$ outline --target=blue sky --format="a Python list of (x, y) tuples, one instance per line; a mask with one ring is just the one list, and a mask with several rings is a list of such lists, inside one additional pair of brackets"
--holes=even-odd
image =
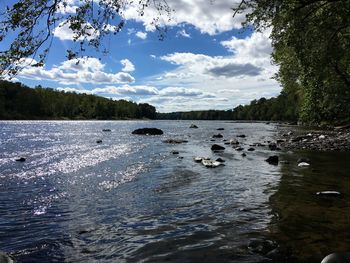
[[(117, 35), (105, 37), (103, 44), (109, 51), (107, 55), (89, 48), (85, 54), (92, 57), (82, 59), (78, 66), (74, 60), (67, 61), (65, 49), (73, 46), (73, 33), (67, 27), (58, 25), (53, 31), (54, 35), (52, 47), (48, 59), (42, 68), (25, 67), (16, 79), (30, 86), (40, 85), (62, 90), (93, 94), (115, 99), (124, 99), (152, 104), (161, 112), (215, 109), (229, 109), (257, 98), (276, 96), (281, 89), (278, 83), (270, 78), (276, 73), (278, 68), (270, 63), (270, 55), (272, 51), (268, 30), (262, 33), (241, 29), (242, 15), (233, 19), (231, 8), (235, 1), (218, 0), (214, 1), (200, 0), (169, 0), (168, 4), (176, 11), (171, 14), (171, 21), (164, 20), (164, 24), (169, 27), (165, 40), (159, 41), (157, 31), (150, 25), (155, 11), (150, 7), (143, 17), (138, 15), (136, 7), (128, 6), (124, 13), (127, 25)], [(64, 13), (73, 12), (79, 1), (75, 0), (67, 0), (68, 8), (60, 10)], [(4, 49), (6, 43), (0, 43), (0, 50)]]

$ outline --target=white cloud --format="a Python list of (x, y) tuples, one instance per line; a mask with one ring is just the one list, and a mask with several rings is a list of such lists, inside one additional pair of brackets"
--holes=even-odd
[(179, 36), (181, 36), (187, 38), (191, 38), (191, 35), (184, 30), (186, 29), (181, 29), (183, 30), (179, 30), (176, 35)]
[[(74, 39), (78, 40), (82, 40), (85, 38), (80, 36), (81, 37), (77, 38), (77, 32), (74, 32), (70, 27), (70, 23), (66, 21), (62, 21), (53, 31), (54, 36), (60, 39), (61, 40), (69, 40), (73, 41)], [(86, 40), (91, 40), (97, 38), (100, 34), (98, 30), (96, 30), (88, 23), (82, 25), (82, 27), (86, 27)]]
[(143, 16), (140, 16), (138, 10), (138, 5), (136, 2), (134, 5), (128, 6), (124, 13), (125, 19), (133, 19), (137, 21), (142, 22), (147, 32), (148, 31), (155, 31), (154, 22), (154, 18), (159, 18), (159, 24), (164, 25), (173, 26), (185, 23), (191, 24), (203, 33), (207, 33), (211, 35), (241, 27), (241, 22), (245, 20), (245, 14), (237, 14), (235, 18), (232, 17), (233, 15), (232, 7), (237, 5), (241, 0), (225, 1), (219, 0), (215, 1), (201, 0), (168, 0), (167, 3), (171, 9), (175, 10), (175, 12), (171, 12), (170, 17), (165, 14), (160, 17), (158, 12), (155, 8), (151, 6), (145, 9)]
[(132, 62), (127, 59), (124, 59), (119, 62), (123, 65), (123, 67), (122, 71), (125, 72), (131, 72), (135, 70), (135, 68)]
[(59, 66), (54, 66), (50, 69), (46, 69), (43, 67), (25, 67), (19, 74), (20, 77), (31, 79), (40, 80), (49, 80), (57, 82), (64, 85), (73, 84), (87, 83), (94, 84), (100, 84), (131, 83), (135, 81), (135, 80), (129, 73), (125, 72), (108, 73), (104, 71), (105, 69), (105, 64), (102, 64), (98, 59), (85, 57), (79, 60), (77, 59), (62, 62)]
[(147, 34), (148, 33), (139, 31), (134, 35), (141, 39), (145, 40), (147, 38)]

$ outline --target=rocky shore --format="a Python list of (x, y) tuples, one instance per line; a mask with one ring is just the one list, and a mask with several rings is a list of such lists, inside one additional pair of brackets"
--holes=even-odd
[(308, 129), (296, 126), (280, 126), (278, 133), (278, 144), (281, 148), (289, 150), (304, 150), (327, 151), (350, 151), (350, 129), (332, 129), (326, 130)]

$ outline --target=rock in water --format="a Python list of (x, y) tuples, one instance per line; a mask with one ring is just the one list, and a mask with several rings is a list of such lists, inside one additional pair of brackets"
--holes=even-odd
[(103, 132), (111, 132), (111, 129), (102, 129)]
[(224, 163), (225, 161), (225, 160), (221, 158), (217, 158), (216, 161), (217, 162)]
[(22, 157), (15, 159), (15, 161), (20, 162), (25, 162), (26, 160), (26, 158)]
[(334, 196), (334, 197), (342, 195), (341, 194), (341, 193), (337, 191), (320, 191), (322, 192), (317, 192), (316, 195), (327, 196)]
[(306, 167), (310, 166), (310, 164), (305, 162), (300, 162), (298, 165), (298, 167)]
[(163, 133), (164, 132), (160, 129), (156, 128), (139, 128), (141, 129), (137, 129), (132, 132), (132, 134), (143, 135), (162, 135)]
[(278, 165), (279, 159), (279, 157), (275, 155), (273, 156), (268, 157), (265, 161), (269, 163), (270, 164), (274, 165)]
[(221, 151), (225, 150), (225, 147), (215, 144), (211, 146), (211, 150), (214, 151)]
[(255, 151), (255, 149), (251, 147), (246, 150), (250, 151)]
[(164, 143), (175, 144), (187, 143), (188, 142), (187, 140), (177, 139), (168, 139), (163, 141)]
[(297, 161), (298, 165), (300, 163), (306, 162), (304, 163), (309, 163), (310, 161), (310, 159), (303, 157), (302, 157), (298, 159)]
[(192, 124), (191, 123), (190, 128), (197, 128), (199, 127), (194, 124)]
[(231, 145), (238, 145), (239, 143), (236, 139), (232, 139), (229, 141)]
[(96, 143), (98, 144), (102, 143), (102, 140), (97, 140)]
[(217, 167), (221, 165), (224, 165), (220, 162), (209, 160), (204, 160), (203, 158), (202, 163), (203, 165), (208, 168), (213, 168)]
[(0, 263), (14, 263), (13, 259), (5, 253), (1, 252), (0, 253)]
[(223, 138), (223, 135), (219, 133), (220, 134), (213, 135), (212, 138)]
[(178, 154), (179, 154), (179, 152), (174, 150), (170, 152), (175, 155)]
[(325, 257), (321, 262), (322, 263), (350, 263), (350, 253), (346, 252), (344, 253), (333, 253)]
[(244, 138), (247, 136), (243, 134), (240, 135), (237, 135), (237, 137)]
[(224, 128), (219, 128), (216, 130), (224, 130)]

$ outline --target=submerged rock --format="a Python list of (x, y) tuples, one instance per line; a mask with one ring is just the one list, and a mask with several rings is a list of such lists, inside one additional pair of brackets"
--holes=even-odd
[(191, 124), (189, 128), (197, 128), (199, 127), (194, 124)]
[(103, 132), (111, 132), (111, 129), (102, 129)]
[(156, 128), (139, 128), (141, 129), (137, 129), (132, 132), (132, 134), (143, 135), (162, 135), (163, 133), (164, 132), (160, 129)]
[(221, 151), (225, 150), (225, 147), (215, 144), (211, 146), (211, 150), (214, 151)]
[(25, 162), (26, 160), (26, 158), (22, 157), (15, 159), (15, 161), (20, 162)]
[(179, 139), (168, 139), (163, 141), (164, 143), (175, 144), (187, 143), (188, 142), (187, 140)]
[(269, 163), (270, 164), (274, 165), (278, 165), (279, 159), (279, 157), (275, 155), (273, 156), (268, 157), (265, 161)]
[(325, 257), (321, 262), (322, 263), (350, 263), (350, 254), (349, 252), (346, 252), (342, 253), (333, 253)]
[(223, 135), (219, 133), (220, 134), (213, 135), (212, 138), (223, 138)]

